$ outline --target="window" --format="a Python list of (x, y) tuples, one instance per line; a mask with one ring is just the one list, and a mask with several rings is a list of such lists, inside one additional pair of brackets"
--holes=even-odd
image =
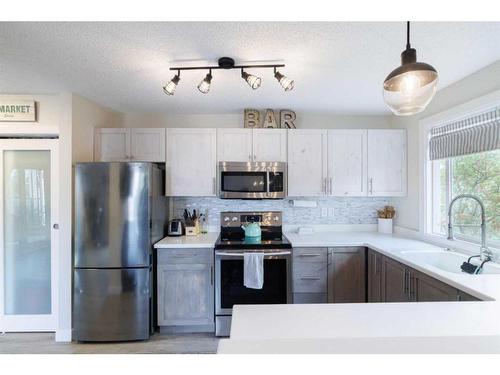
[[(432, 207), (432, 222), (431, 229), (433, 234), (446, 235), (448, 221), (447, 214), (448, 206), (452, 198), (460, 194), (467, 193), (477, 195), (484, 203), (486, 212), (487, 228), (486, 227), (488, 246), (500, 248), (500, 149), (473, 154), (431, 161), (432, 175), (432, 187), (431, 191)], [(453, 210), (452, 219), (455, 224), (454, 233), (456, 238), (470, 242), (480, 242), (481, 230), (477, 227), (480, 223), (480, 209), (477, 203), (471, 199), (464, 199), (455, 203)]]

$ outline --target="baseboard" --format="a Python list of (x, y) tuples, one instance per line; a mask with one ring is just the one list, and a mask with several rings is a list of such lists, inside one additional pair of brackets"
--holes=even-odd
[(71, 342), (72, 340), (72, 329), (57, 329), (55, 333), (55, 341), (58, 342)]
[(197, 325), (175, 326), (159, 326), (160, 335), (165, 333), (169, 334), (184, 333), (215, 333), (215, 328), (213, 323), (208, 325)]

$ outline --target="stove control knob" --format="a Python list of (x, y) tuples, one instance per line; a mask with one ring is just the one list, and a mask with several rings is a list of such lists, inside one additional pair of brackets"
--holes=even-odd
[(233, 216), (231, 220), (233, 221), (231, 222), (235, 222), (239, 219), (235, 216), (234, 217)]
[(279, 217), (277, 216), (275, 216), (273, 220), (276, 222), (280, 221), (279, 220)]
[(226, 218), (225, 216), (223, 220), (225, 221), (223, 222), (229, 222), (230, 220), (230, 218), (226, 216)]

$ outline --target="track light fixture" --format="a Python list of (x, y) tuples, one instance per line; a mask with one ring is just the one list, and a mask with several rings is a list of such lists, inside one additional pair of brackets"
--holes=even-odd
[(433, 98), (435, 94), (438, 81), (438, 74), (434, 67), (428, 64), (417, 61), (416, 50), (410, 46), (410, 23), (408, 20), (407, 25), (407, 41), (406, 48), (401, 55), (401, 65), (390, 73), (385, 80), (383, 86), (383, 91), (384, 99), (386, 103), (395, 115), (404, 116), (416, 114), (424, 110)]
[(294, 87), (294, 81), (285, 76), (278, 71), (277, 70), (275, 66), (274, 71), (274, 75), (275, 77), (283, 88), (284, 88), (285, 91), (289, 91), (293, 89)]
[(211, 68), (206, 76), (199, 84), (197, 87), (200, 92), (206, 94), (209, 92), (212, 78), (211, 72)]
[(261, 78), (253, 75), (249, 74), (242, 69), (241, 70), (241, 76), (248, 84), (254, 90), (260, 87), (261, 83)]
[(163, 88), (164, 93), (168, 95), (174, 95), (174, 93), (179, 81), (180, 81), (180, 70), (178, 70), (178, 72)]
[(254, 90), (261, 86), (262, 80), (260, 77), (248, 73), (244, 70), (248, 68), (254, 69), (273, 68), (274, 70), (274, 75), (282, 87), (287, 91), (293, 90), (294, 85), (294, 81), (285, 76), (275, 69), (285, 67), (285, 64), (253, 65), (235, 65), (234, 59), (227, 57), (221, 57), (218, 61), (218, 66), (184, 67), (173, 67), (169, 69), (178, 72), (163, 88), (164, 92), (168, 95), (173, 95), (178, 83), (180, 80), (180, 70), (208, 70), (209, 72), (203, 80), (199, 83), (197, 87), (200, 92), (205, 94), (209, 92), (210, 90), (212, 78), (212, 70), (223, 69), (227, 70), (234, 69), (241, 69), (241, 76), (248, 84)]

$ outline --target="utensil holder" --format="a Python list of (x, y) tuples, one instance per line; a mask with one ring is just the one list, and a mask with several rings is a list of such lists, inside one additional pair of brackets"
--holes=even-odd
[(185, 232), (186, 232), (186, 236), (195, 236), (199, 234), (200, 232), (200, 225), (199, 220), (195, 219), (197, 220), (191, 221), (186, 221)]
[(379, 233), (388, 234), (392, 234), (393, 232), (393, 219), (378, 218), (378, 231)]

